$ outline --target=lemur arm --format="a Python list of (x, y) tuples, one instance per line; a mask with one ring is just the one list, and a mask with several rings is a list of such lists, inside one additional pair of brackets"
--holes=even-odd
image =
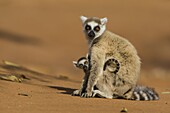
[(92, 95), (92, 93), (93, 89), (97, 82), (99, 78), (99, 77), (103, 75), (103, 70), (105, 55), (103, 52), (104, 51), (99, 49), (101, 48), (97, 47), (95, 47), (95, 46), (91, 48), (89, 63), (90, 63), (89, 71), (88, 75), (89, 73), (87, 85), (86, 92), (82, 94), (82, 97), (91, 97)]

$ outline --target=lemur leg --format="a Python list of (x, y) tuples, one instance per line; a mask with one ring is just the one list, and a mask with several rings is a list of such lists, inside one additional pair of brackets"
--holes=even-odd
[(99, 91), (101, 90), (93, 90), (93, 94), (92, 97), (98, 96), (102, 98), (107, 98), (112, 99), (114, 97), (110, 95), (107, 95), (107, 91), (106, 93), (104, 92)]
[(84, 70), (85, 74), (84, 78), (83, 78), (81, 86), (79, 90), (75, 90), (72, 94), (72, 96), (80, 96), (82, 93), (83, 91), (84, 93), (87, 86), (88, 76), (90, 74), (86, 74), (88, 73), (88, 61), (86, 57), (82, 57), (77, 61), (73, 61), (74, 66), (76, 67)]
[(89, 72), (87, 85), (86, 92), (82, 93), (81, 97), (83, 97), (88, 98), (93, 96), (93, 93), (94, 87), (96, 84), (99, 78), (99, 77), (103, 75), (103, 68), (105, 60), (105, 56), (102, 50), (98, 49), (97, 47), (93, 47), (91, 51), (91, 52), (90, 56), (91, 55), (89, 59)]
[(118, 97), (126, 99), (131, 99), (133, 95), (134, 87), (132, 84), (125, 83), (124, 85), (118, 86), (116, 88), (114, 92), (113, 93), (113, 98), (118, 98)]
[(119, 75), (119, 73), (121, 66), (118, 60), (114, 59), (115, 58), (111, 58), (107, 60), (104, 66), (104, 70), (106, 75), (108, 76), (109, 75), (113, 75), (113, 87), (115, 88), (113, 94), (113, 98), (121, 98), (130, 99), (132, 98), (133, 90), (134, 92), (134, 87), (133, 83), (129, 83), (125, 80), (127, 79), (123, 79), (122, 76)]
[[(91, 97), (96, 97), (94, 96), (105, 98), (113, 98), (113, 93), (111, 92), (113, 92), (115, 88), (114, 89), (113, 82), (115, 81), (117, 72), (119, 71), (120, 65), (118, 61), (112, 57), (110, 58), (108, 58), (105, 62), (103, 69), (103, 74), (99, 79), (97, 82), (96, 86), (94, 87), (96, 87), (93, 91), (93, 96)], [(97, 87), (97, 91), (96, 89)]]

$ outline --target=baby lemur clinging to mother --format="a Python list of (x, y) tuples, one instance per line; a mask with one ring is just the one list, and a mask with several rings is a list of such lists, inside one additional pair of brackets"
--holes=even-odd
[(80, 16), (83, 24), (83, 30), (85, 34), (88, 41), (88, 53), (87, 57), (83, 57), (78, 60), (73, 62), (75, 66), (84, 70), (85, 74), (82, 84), (81, 88), (78, 90), (74, 91), (72, 95), (76, 96), (87, 97), (93, 97), (97, 96), (107, 98), (121, 98), (135, 100), (158, 100), (159, 98), (158, 94), (151, 88), (143, 86), (139, 86), (138, 87), (137, 82), (140, 72), (140, 68), (141, 62), (136, 50), (132, 44), (126, 39), (111, 32), (107, 30), (106, 29), (107, 18), (95, 18), (97, 17), (88, 18), (84, 16)]

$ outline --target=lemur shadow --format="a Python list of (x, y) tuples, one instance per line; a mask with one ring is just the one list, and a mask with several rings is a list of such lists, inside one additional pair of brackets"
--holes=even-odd
[(77, 90), (75, 89), (70, 88), (59, 86), (46, 86), (53, 89), (56, 89), (60, 91), (64, 91), (65, 92), (60, 92), (61, 94), (65, 94), (70, 95), (74, 92), (73, 91)]

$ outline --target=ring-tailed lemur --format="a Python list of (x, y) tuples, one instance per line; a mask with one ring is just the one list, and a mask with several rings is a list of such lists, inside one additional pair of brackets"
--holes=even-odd
[(81, 15), (81, 19), (83, 23), (84, 32), (88, 41), (89, 49), (88, 53), (88, 57), (84, 57), (80, 58), (77, 62), (75, 61), (73, 62), (75, 66), (79, 68), (84, 70), (85, 74), (80, 90), (78, 90), (74, 91), (72, 95), (75, 95), (83, 97), (92, 97), (96, 96), (108, 98), (121, 98), (135, 100), (158, 100), (159, 98), (158, 94), (151, 88), (143, 86), (140, 86), (136, 85), (140, 72), (140, 59), (137, 54), (137, 52), (133, 45), (127, 40), (111, 32), (106, 30), (106, 28), (107, 18), (104, 18), (100, 19), (95, 17), (89, 18), (82, 16)]

